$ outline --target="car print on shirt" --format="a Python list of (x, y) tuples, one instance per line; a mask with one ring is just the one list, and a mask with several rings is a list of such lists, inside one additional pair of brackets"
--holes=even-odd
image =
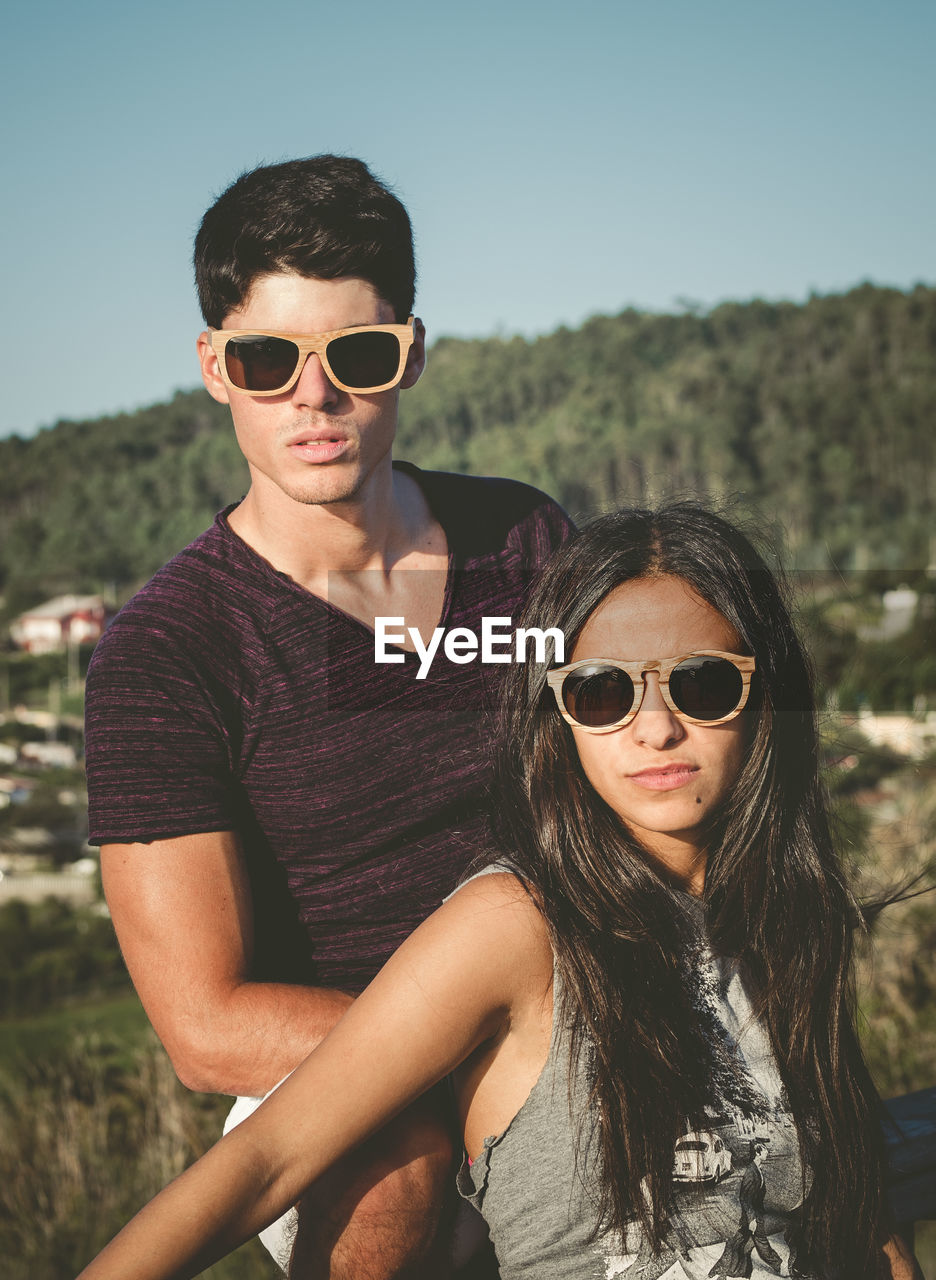
[(690, 1131), (678, 1140), (675, 1147), (673, 1177), (676, 1182), (719, 1182), (731, 1172), (732, 1166), (731, 1152), (717, 1135), (709, 1131)]

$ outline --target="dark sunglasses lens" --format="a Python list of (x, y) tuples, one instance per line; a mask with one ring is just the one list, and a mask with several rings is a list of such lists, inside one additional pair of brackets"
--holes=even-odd
[(715, 721), (727, 716), (737, 708), (743, 694), (743, 681), (741, 672), (731, 661), (717, 657), (695, 656), (682, 661), (672, 672), (669, 679), (669, 693), (676, 706), (687, 715), (702, 721)]
[(383, 332), (362, 332), (344, 335), (329, 342), (326, 350), (327, 360), (337, 379), (347, 387), (364, 390), (390, 383), (396, 376), (400, 362), (400, 342), (395, 334)]
[(295, 372), (299, 358), (299, 348), (287, 339), (258, 335), (248, 336), (229, 340), (225, 347), (225, 366), (227, 374), (234, 386), (247, 391), (274, 391), (284, 386)]
[(582, 667), (567, 676), (562, 686), (562, 695), (564, 706), (573, 719), (583, 726), (592, 727), (605, 727), (616, 723), (624, 718), (633, 708), (635, 694), (633, 682), (625, 672), (615, 667)]

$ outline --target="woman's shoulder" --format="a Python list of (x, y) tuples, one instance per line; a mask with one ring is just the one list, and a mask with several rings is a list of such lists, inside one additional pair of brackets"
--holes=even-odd
[(461, 940), (466, 954), (479, 969), (508, 967), (522, 981), (546, 975), (551, 983), (553, 958), (547, 926), (530, 889), (506, 866), (495, 864), (464, 882), (446, 901), (436, 915), (448, 934)]
[(357, 1003), (370, 1006), (384, 994), (395, 1009), (408, 1001), (416, 1010), (413, 1018), (420, 1018), (428, 1007), (436, 1024), (452, 1020), (446, 1035), (460, 1055), (452, 1058), (452, 1065), (461, 1061), (483, 1041), (497, 1035), (536, 1004), (541, 1005), (552, 990), (552, 954), (545, 923), (520, 882), (510, 873), (494, 873), (470, 880), (454, 893), (404, 941)]
[(460, 884), (446, 900), (446, 904), (457, 904), (460, 911), (473, 913), (495, 910), (502, 910), (517, 918), (529, 918), (531, 924), (535, 923), (545, 928), (545, 923), (536, 903), (534, 893), (512, 869), (507, 863), (497, 862), (484, 867), (470, 876)]
[(465, 929), (472, 961), (480, 970), (493, 968), (506, 975), (508, 985), (519, 995), (541, 987), (552, 989), (553, 955), (548, 929), (533, 892), (508, 868), (498, 863), (462, 883), (445, 904), (454, 927)]

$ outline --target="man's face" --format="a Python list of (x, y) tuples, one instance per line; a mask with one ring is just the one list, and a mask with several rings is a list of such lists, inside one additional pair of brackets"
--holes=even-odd
[[(220, 375), (216, 356), (204, 332), (198, 342), (203, 381), (212, 397), (230, 406), (238, 442), (250, 469), (253, 493), (269, 508), (282, 509), (282, 503), (319, 504), (344, 502), (358, 497), (381, 466), (388, 466), (397, 420), (399, 387), (372, 394), (351, 393), (338, 389), (328, 379), (316, 354), (310, 354), (295, 385), (282, 395), (261, 398), (229, 390)], [(225, 317), (222, 329), (256, 329), (312, 334), (367, 324), (394, 323), (392, 306), (378, 296), (370, 283), (354, 277), (325, 280), (284, 272), (257, 277), (244, 303)], [(410, 350), (400, 388), (414, 385), (425, 363), (425, 338), (422, 323), (417, 321), (417, 336)]]

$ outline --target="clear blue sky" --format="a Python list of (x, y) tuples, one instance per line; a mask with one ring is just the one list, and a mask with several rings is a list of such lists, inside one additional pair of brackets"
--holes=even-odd
[(192, 236), (205, 206), (241, 171), (258, 163), (329, 150), (359, 155), (396, 188), (414, 217), (420, 266), (419, 310), (432, 334), (538, 333), (631, 304), (661, 310), (692, 301), (789, 297), (843, 290), (865, 279), (903, 287), (935, 280), (936, 177), (933, 162), (936, 7), (927, 0), (563, 0), (475, 0), (470, 4), (352, 0), (348, 3), (162, 0), (34, 0), (8, 9), (0, 66), (6, 183), (2, 214), (2, 325), (5, 380), (0, 435), (154, 402), (197, 383), (193, 343), (199, 327), (189, 263)]

